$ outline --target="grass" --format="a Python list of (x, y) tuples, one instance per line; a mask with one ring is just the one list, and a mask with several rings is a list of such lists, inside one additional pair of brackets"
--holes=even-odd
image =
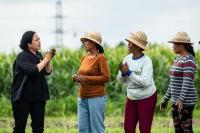
[[(47, 117), (45, 120), (45, 133), (78, 133), (77, 124), (77, 117), (75, 116), (71, 116), (69, 117), (61, 117), (63, 118), (55, 117)], [(172, 133), (174, 132), (173, 125), (171, 118), (165, 117), (155, 117), (153, 122), (152, 129), (152, 133)], [(105, 123), (106, 127), (106, 133), (123, 133), (123, 118), (122, 116), (119, 116), (115, 117), (106, 117)], [(0, 118), (0, 133), (8, 133), (12, 132), (13, 120), (14, 119), (10, 118), (6, 117), (7, 118)], [(198, 119), (194, 119), (193, 128), (194, 126), (194, 132), (196, 133), (200, 132), (200, 126), (199, 128), (200, 122), (200, 120)], [(30, 123), (30, 119), (28, 120), (27, 129), (27, 133), (31, 133)], [(137, 128), (137, 133), (139, 133), (138, 129)]]

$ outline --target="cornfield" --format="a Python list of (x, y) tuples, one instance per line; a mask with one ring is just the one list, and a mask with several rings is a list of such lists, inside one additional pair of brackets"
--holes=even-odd
[[(53, 106), (58, 106), (57, 108), (61, 108), (61, 110), (70, 110), (73, 112), (76, 108), (76, 98), (78, 86), (72, 82), (71, 76), (76, 73), (80, 63), (80, 59), (84, 53), (84, 49), (73, 50), (75, 51), (64, 48), (58, 49), (57, 53), (52, 62), (53, 68), (53, 72), (51, 76), (47, 77), (51, 99), (58, 100), (57, 102), (49, 104), (47, 110), (51, 110), (51, 113), (55, 108), (50, 106), (53, 104)], [(169, 69), (175, 57), (171, 49), (162, 45), (152, 45), (144, 52), (151, 58), (153, 63), (154, 73), (154, 78), (158, 93), (162, 97), (164, 93), (165, 93), (169, 83)], [(110, 69), (111, 77), (110, 81), (107, 85), (107, 95), (110, 100), (113, 101), (124, 101), (125, 93), (125, 87), (117, 82), (116, 77), (118, 70), (118, 65), (128, 53), (126, 46), (119, 46), (114, 48), (108, 48), (110, 47), (105, 48), (105, 56), (107, 57)], [(10, 95), (10, 92), (12, 80), (12, 68), (13, 62), (16, 57), (17, 53), (13, 52), (9, 54), (0, 54), (0, 93), (4, 98), (8, 99)], [(196, 78), (195, 83), (199, 94), (200, 82), (200, 68), (197, 66), (200, 66), (200, 53), (198, 50), (196, 53), (197, 67)], [(63, 99), (66, 104), (63, 108), (59, 106), (59, 100), (57, 99)], [(113, 108), (117, 108), (118, 104), (117, 106), (108, 103), (107, 107)], [(120, 107), (122, 104), (124, 103), (120, 102)], [(120, 109), (119, 112), (123, 112)], [(62, 115), (61, 113), (56, 115)]]

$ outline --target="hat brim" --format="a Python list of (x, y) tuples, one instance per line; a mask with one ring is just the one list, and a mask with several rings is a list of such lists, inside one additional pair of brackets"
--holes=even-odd
[(147, 48), (141, 44), (137, 41), (135, 40), (131, 40), (127, 38), (125, 40), (136, 45), (142, 49), (145, 50)]
[(80, 38), (80, 41), (83, 43), (87, 41), (88, 40), (90, 40), (100, 45), (101, 45), (99, 42), (91, 38), (87, 37), (84, 37)]
[(184, 44), (194, 44), (191, 42), (187, 42), (175, 41), (169, 41), (167, 42), (171, 43)]
[(80, 38), (80, 41), (83, 43), (87, 41), (88, 40), (95, 42), (99, 51), (99, 53), (104, 53), (104, 50), (100, 43), (93, 39), (88, 37), (84, 37)]

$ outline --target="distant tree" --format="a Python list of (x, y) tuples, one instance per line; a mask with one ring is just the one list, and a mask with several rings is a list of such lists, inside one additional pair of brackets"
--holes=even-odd
[(122, 41), (121, 41), (117, 44), (116, 48), (121, 47), (125, 47), (127, 45)]

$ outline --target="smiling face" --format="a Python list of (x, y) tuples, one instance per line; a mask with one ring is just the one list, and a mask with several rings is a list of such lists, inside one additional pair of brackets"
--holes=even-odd
[(41, 43), (40, 38), (36, 33), (33, 35), (32, 42), (28, 44), (28, 49), (33, 50), (31, 51), (35, 52), (41, 49)]

